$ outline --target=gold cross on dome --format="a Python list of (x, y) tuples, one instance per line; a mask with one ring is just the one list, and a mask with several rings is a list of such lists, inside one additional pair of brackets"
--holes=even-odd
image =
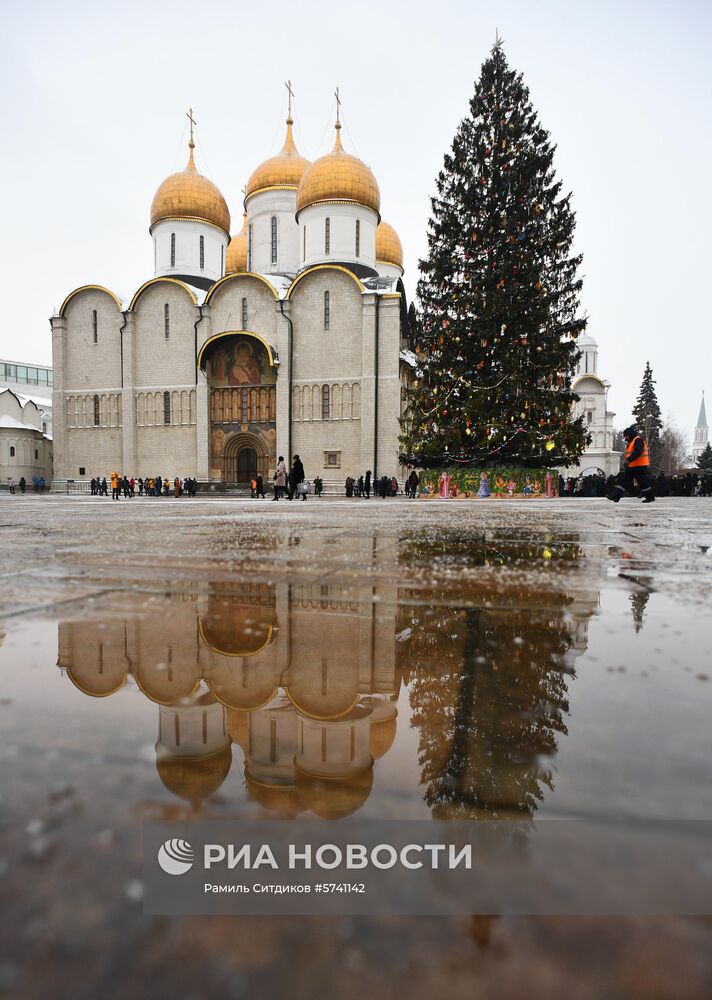
[(335, 91), (335, 93), (337, 112), (337, 124), (340, 124), (340, 111), (341, 103), (338, 85)]
[(288, 80), (285, 85), (288, 92), (288, 116), (291, 120), (292, 114), (292, 102), (294, 95), (292, 88), (291, 80)]
[(194, 141), (194, 133), (193, 135), (194, 126), (198, 124), (193, 117), (193, 111), (190, 107), (189, 110), (186, 114), (190, 122), (190, 142), (193, 143)]

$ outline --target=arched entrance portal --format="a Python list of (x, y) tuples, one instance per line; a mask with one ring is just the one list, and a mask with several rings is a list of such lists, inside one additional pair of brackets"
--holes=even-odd
[(199, 354), (198, 362), (206, 371), (209, 393), (210, 439), (210, 479), (230, 485), (245, 485), (256, 475), (262, 475), (266, 482), (276, 466), (276, 403), (277, 361), (273, 349), (255, 334), (245, 331), (228, 331), (210, 339)]
[(231, 485), (248, 485), (253, 477), (260, 475), (266, 480), (269, 472), (269, 456), (264, 443), (255, 435), (247, 433), (233, 435), (227, 438), (224, 446), (222, 462), (222, 481)]

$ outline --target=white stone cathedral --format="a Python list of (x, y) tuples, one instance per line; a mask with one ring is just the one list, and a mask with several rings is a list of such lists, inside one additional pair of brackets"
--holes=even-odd
[(402, 248), (396, 232), (381, 219), (379, 186), (368, 166), (342, 148), (338, 114), (334, 150), (311, 163), (297, 153), (290, 109), (282, 151), (256, 168), (246, 186), (242, 231), (231, 238), (229, 206), (216, 186), (196, 170), (192, 126), (187, 167), (161, 183), (152, 202), (149, 229), (154, 245), (155, 274), (125, 303), (108, 288), (88, 283), (69, 293), (52, 322), (54, 379), (54, 488), (114, 471), (131, 476), (190, 476), (214, 488), (247, 483), (257, 472), (271, 479), (279, 455), (301, 455), (309, 479), (319, 475), (327, 485), (363, 473), (397, 475), (402, 394), (409, 372)]
[(613, 449), (613, 420), (615, 413), (608, 410), (608, 391), (611, 383), (601, 378), (598, 369), (598, 344), (594, 338), (585, 333), (576, 340), (579, 354), (576, 371), (571, 387), (579, 396), (578, 402), (574, 404), (573, 413), (574, 418), (583, 417), (586, 430), (592, 439), (580, 457), (578, 466), (559, 470), (565, 475), (590, 475), (602, 471), (607, 476), (619, 473), (621, 453)]

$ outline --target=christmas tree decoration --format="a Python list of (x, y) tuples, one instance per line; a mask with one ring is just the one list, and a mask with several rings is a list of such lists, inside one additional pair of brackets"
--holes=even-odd
[(420, 263), (419, 306), (414, 347), (418, 361), (417, 381), (408, 390), (402, 426), (402, 461), (432, 469), (446, 462), (474, 466), (490, 463), (545, 468), (573, 463), (586, 446), (587, 434), (582, 418), (573, 419), (572, 405), (578, 398), (571, 387), (578, 357), (576, 339), (587, 325), (579, 310), (581, 258), (572, 253), (575, 219), (570, 200), (553, 172), (554, 146), (537, 117), (521, 75), (509, 67), (500, 41), (482, 67), (468, 113), (460, 124), (437, 179), (428, 231), (428, 252)]

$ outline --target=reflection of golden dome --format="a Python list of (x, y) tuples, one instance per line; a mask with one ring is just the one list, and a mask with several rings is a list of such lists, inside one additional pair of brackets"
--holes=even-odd
[(394, 264), (403, 269), (403, 251), (401, 242), (399, 237), (395, 230), (388, 223), (381, 221), (377, 227), (376, 234), (376, 260), (385, 263)]
[(218, 188), (210, 180), (198, 173), (195, 166), (193, 152), (194, 144), (191, 140), (189, 144), (190, 151), (189, 160), (185, 170), (167, 177), (159, 187), (154, 196), (151, 208), (151, 227), (163, 219), (194, 219), (211, 223), (229, 235), (230, 225), (230, 215), (226, 202)]
[(268, 785), (253, 780), (250, 776), (246, 774), (246, 788), (250, 798), (259, 803), (263, 808), (284, 818), (292, 818), (304, 810), (305, 806), (300, 799), (298, 791), (295, 785)]
[(157, 759), (156, 768), (163, 784), (171, 792), (193, 805), (197, 805), (215, 792), (220, 788), (228, 774), (232, 763), (232, 750), (229, 743), (225, 748), (210, 756), (195, 758), (177, 758), (166, 756)]
[(241, 231), (231, 238), (227, 251), (225, 269), (226, 274), (247, 272), (247, 213), (243, 212), (243, 226)]
[(254, 195), (261, 191), (271, 188), (297, 188), (304, 173), (311, 164), (298, 153), (294, 142), (292, 129), (293, 121), (290, 116), (287, 120), (287, 132), (283, 148), (278, 154), (262, 163), (252, 174), (247, 184), (246, 191), (245, 203)]
[(373, 783), (373, 773), (372, 766), (358, 773), (344, 777), (334, 778), (326, 778), (308, 773), (295, 765), (295, 773), (298, 792), (305, 805), (320, 818), (334, 820), (349, 816), (358, 810), (368, 799)]
[(320, 202), (343, 201), (355, 203), (371, 209), (378, 214), (380, 207), (380, 192), (375, 178), (370, 169), (360, 160), (344, 151), (340, 139), (341, 124), (336, 122), (336, 140), (332, 152), (319, 158), (305, 171), (297, 190), (297, 214), (309, 206)]
[(377, 759), (381, 757), (390, 749), (394, 742), (397, 730), (397, 719), (395, 715), (388, 719), (372, 721), (370, 727), (370, 752), (373, 757)]

